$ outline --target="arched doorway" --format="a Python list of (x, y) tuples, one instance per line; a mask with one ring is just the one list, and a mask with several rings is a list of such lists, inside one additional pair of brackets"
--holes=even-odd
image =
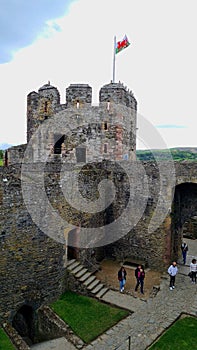
[(80, 238), (80, 228), (78, 227), (74, 229), (69, 231), (68, 235), (67, 246), (67, 256), (68, 260), (74, 259), (78, 259), (79, 258), (79, 254)]
[(33, 343), (34, 335), (34, 315), (32, 307), (31, 307), (27, 305), (23, 305), (18, 311), (14, 317), (12, 323), (12, 325), (16, 330), (23, 339), (24, 337), (24, 339), (28, 345), (31, 345)]
[[(191, 218), (197, 216), (197, 184), (186, 182), (188, 183), (183, 183), (176, 186), (175, 190), (174, 199), (172, 206), (172, 214), (171, 212), (172, 220), (172, 231), (171, 229), (172, 234), (171, 255), (172, 259), (178, 260), (180, 253), (181, 242), (183, 238), (184, 234), (184, 225), (189, 222)], [(197, 256), (197, 251), (196, 254)]]

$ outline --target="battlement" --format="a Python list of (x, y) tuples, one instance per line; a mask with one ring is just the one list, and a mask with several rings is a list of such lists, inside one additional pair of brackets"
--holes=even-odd
[(99, 95), (99, 100), (101, 103), (104, 102), (113, 102), (117, 104), (122, 104), (135, 110), (137, 110), (137, 102), (132, 92), (133, 91), (128, 90), (122, 83), (112, 83), (108, 84), (107, 84), (103, 86), (100, 90)]
[(92, 101), (92, 88), (87, 84), (70, 84), (70, 85), (66, 90), (66, 103), (67, 107), (74, 106), (81, 107), (89, 105), (91, 105)]
[[(27, 96), (27, 143), (29, 143), (32, 137), (39, 128), (47, 120), (50, 122), (55, 116), (58, 131), (51, 131), (49, 135), (44, 135), (43, 130), (40, 136), (39, 145), (46, 144), (46, 140), (50, 140), (48, 147), (51, 151), (51, 160), (59, 154), (64, 160), (74, 162), (83, 161), (87, 162), (96, 161), (100, 161), (104, 159), (118, 160), (125, 159), (135, 159), (136, 141), (136, 130), (137, 102), (132, 92), (121, 83), (110, 83), (103, 86), (99, 92), (99, 103), (97, 107), (93, 106), (92, 101), (92, 87), (87, 84), (70, 84), (66, 89), (66, 103), (60, 104), (60, 94), (57, 87), (52, 86), (49, 82), (39, 88), (37, 92), (32, 90)], [(6, 154), (5, 165), (20, 163), (24, 152), (21, 151), (21, 147), (11, 148)], [(84, 126), (75, 131), (69, 142), (64, 128), (71, 129), (76, 115)], [(39, 159), (39, 151), (35, 145), (32, 150), (33, 160)], [(63, 118), (65, 124), (63, 128), (58, 126), (60, 118)], [(83, 146), (81, 141), (83, 139)], [(79, 150), (79, 143), (81, 145)]]

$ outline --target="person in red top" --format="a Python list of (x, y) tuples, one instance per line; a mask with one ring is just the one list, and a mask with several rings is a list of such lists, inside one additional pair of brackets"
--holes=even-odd
[(141, 267), (137, 269), (136, 268), (135, 276), (136, 274), (137, 282), (135, 287), (135, 291), (137, 291), (140, 284), (140, 290), (141, 294), (144, 294), (144, 284), (145, 272), (143, 268)]

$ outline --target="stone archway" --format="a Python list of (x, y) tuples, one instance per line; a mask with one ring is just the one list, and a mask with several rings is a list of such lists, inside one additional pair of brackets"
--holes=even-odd
[(78, 227), (74, 229), (69, 231), (68, 233), (67, 244), (67, 259), (69, 260), (73, 259), (77, 259), (79, 258), (80, 234), (80, 228)]
[(12, 326), (14, 327), (21, 337), (25, 340), (27, 344), (31, 345), (33, 343), (34, 337), (34, 314), (33, 309), (32, 307), (27, 305), (23, 305), (17, 312), (14, 317), (12, 322)]
[(185, 223), (189, 221), (191, 217), (197, 216), (197, 184), (195, 183), (185, 182), (187, 183), (182, 183), (176, 186), (175, 189), (174, 198), (172, 206), (172, 214), (171, 212), (172, 220), (171, 230), (172, 236), (171, 234), (172, 239), (171, 243), (171, 255), (172, 259), (178, 260), (180, 253), (180, 249), (181, 243), (183, 236), (183, 228)]

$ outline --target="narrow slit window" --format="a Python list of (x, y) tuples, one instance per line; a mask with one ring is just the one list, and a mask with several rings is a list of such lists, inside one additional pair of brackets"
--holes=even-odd
[(48, 101), (45, 101), (44, 111), (47, 112), (48, 112)]
[(106, 142), (104, 145), (104, 153), (107, 153), (108, 151), (108, 144)]

